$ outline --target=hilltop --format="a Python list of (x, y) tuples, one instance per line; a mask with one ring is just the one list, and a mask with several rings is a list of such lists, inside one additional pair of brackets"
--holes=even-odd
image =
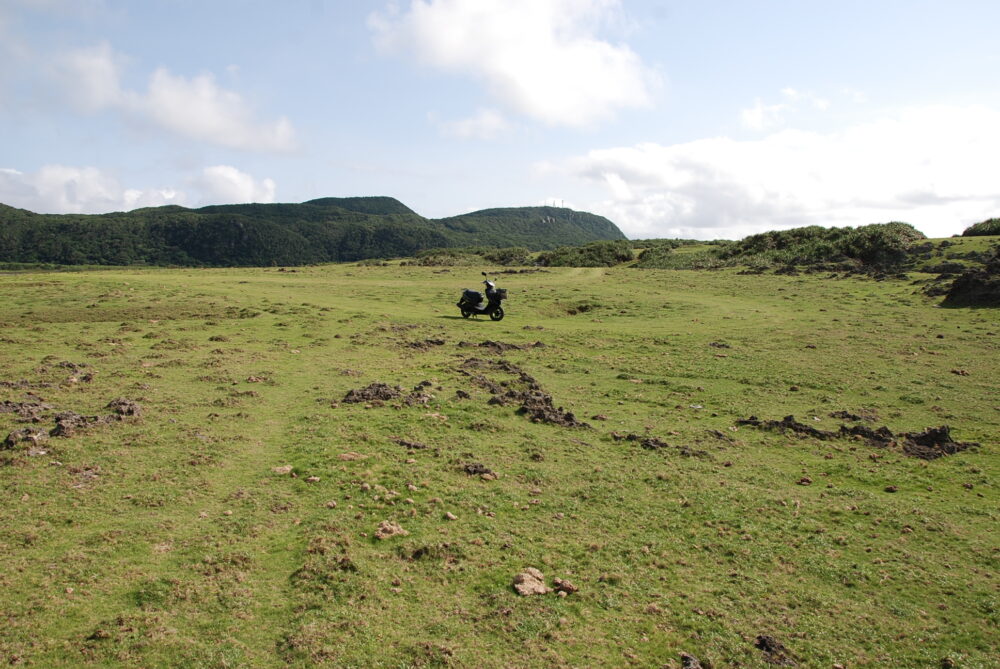
[(0, 262), (111, 265), (251, 266), (292, 265), (409, 256), (426, 249), (470, 246), (501, 247), (522, 246), (536, 251), (602, 240), (624, 240), (624, 234), (608, 219), (589, 213), (554, 207), (528, 207), (489, 209), (443, 219), (426, 219), (393, 197), (330, 197), (297, 203), (215, 205), (192, 209), (174, 205), (95, 215), (71, 214), (42, 214), (0, 205)]

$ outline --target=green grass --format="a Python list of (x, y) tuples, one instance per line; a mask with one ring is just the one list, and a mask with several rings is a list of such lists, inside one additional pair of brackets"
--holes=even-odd
[[(907, 281), (636, 269), (565, 269), (499, 278), (510, 294), (505, 321), (461, 320), (454, 305), (462, 288), (478, 284), (478, 270), (326, 265), (295, 270), (148, 270), (1, 274), (0, 382), (28, 381), (29, 388), (0, 386), (0, 400), (25, 401), (31, 392), (56, 409), (97, 416), (117, 396), (139, 401), (143, 417), (48, 441), (33, 456), (25, 446), (0, 452), (1, 660), (33, 666), (478, 666), (678, 666), (682, 650), (716, 666), (770, 667), (753, 642), (760, 633), (777, 637), (803, 666), (928, 667), (948, 657), (961, 667), (995, 667), (998, 642), (997, 438), (1000, 426), (1000, 322), (995, 309), (942, 309)], [(822, 442), (735, 426), (740, 417), (796, 418), (832, 430), (832, 411), (869, 409), (897, 433), (948, 423), (959, 440), (982, 442), (982, 448), (927, 462), (846, 439)], [(503, 354), (592, 429), (530, 423), (509, 406), (488, 406), (489, 393), (459, 371), (464, 359), (501, 357), (472, 343), (546, 344)], [(346, 392), (378, 381), (410, 390), (426, 379), (434, 396), (426, 406), (343, 404)], [(578, 585), (575, 595), (520, 598), (510, 586), (514, 575), (529, 565)], [(612, 432), (647, 434), (702, 455), (614, 440)], [(410, 534), (378, 542), (373, 534), (382, 520), (398, 522)], [(488, 482), (461, 469), (479, 461), (500, 475)], [(23, 426), (12, 413), (0, 413), (0, 436)], [(59, 361), (87, 364), (94, 380), (83, 381)], [(409, 451), (397, 438), (428, 446)], [(486, 369), (497, 382), (515, 377)], [(292, 465), (295, 478), (271, 469)], [(412, 347), (431, 338), (446, 344)]]

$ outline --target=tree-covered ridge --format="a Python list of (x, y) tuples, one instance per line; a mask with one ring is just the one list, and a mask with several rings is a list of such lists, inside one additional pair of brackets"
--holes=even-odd
[(395, 199), (386, 197), (362, 197), (354, 198), (323, 198), (300, 204), (249, 204), (215, 205), (193, 210), (175, 205), (96, 215), (44, 215), (0, 205), (0, 262), (106, 265), (177, 265), (216, 266), (290, 265), (411, 256), (424, 249), (478, 246), (497, 248), (516, 246), (539, 250), (609, 239), (624, 239), (624, 235), (608, 219), (567, 209), (540, 207), (493, 209), (441, 220), (423, 218)]

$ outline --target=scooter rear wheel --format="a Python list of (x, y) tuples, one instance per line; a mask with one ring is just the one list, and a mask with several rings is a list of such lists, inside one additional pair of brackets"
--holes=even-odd
[(461, 310), (461, 314), (463, 318), (469, 318), (471, 314), (471, 312), (465, 309)]
[(491, 320), (496, 321), (501, 321), (504, 317), (504, 312), (502, 308), (498, 306), (494, 311), (490, 313)]

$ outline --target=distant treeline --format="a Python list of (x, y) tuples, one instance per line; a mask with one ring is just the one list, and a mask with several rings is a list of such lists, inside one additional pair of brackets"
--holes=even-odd
[(97, 215), (44, 215), (0, 205), (0, 262), (86, 265), (271, 266), (413, 256), (426, 249), (477, 246), (497, 248), (518, 246), (535, 251), (602, 240), (624, 240), (624, 234), (604, 217), (563, 208), (537, 207), (485, 210), (446, 219), (425, 219), (391, 197), (359, 197), (355, 198), (325, 198), (298, 204), (256, 204), (211, 206), (198, 209), (169, 206)]

